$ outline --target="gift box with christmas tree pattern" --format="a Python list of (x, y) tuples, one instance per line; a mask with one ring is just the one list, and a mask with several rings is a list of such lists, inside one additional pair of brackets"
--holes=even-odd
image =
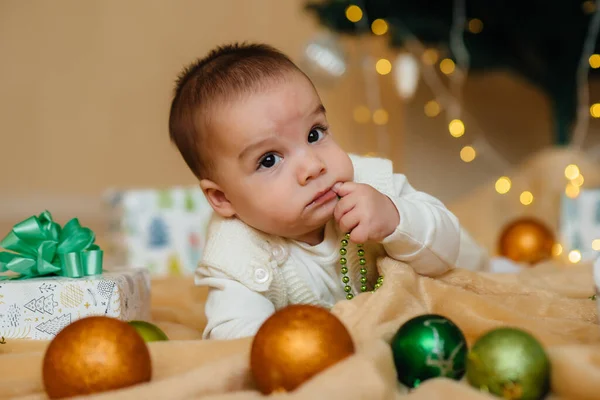
[(51, 339), (66, 326), (78, 319), (96, 315), (113, 317), (123, 320), (147, 320), (150, 316), (150, 279), (148, 271), (142, 268), (109, 268), (104, 261), (104, 250), (95, 242), (96, 236), (92, 230), (81, 225), (78, 218), (72, 218), (63, 226), (56, 222), (49, 211), (44, 211), (38, 216), (32, 216), (16, 224), (0, 241), (0, 326), (0, 337), (5, 338), (32, 339)]
[(147, 268), (152, 276), (186, 275), (193, 273), (201, 257), (206, 235), (206, 231), (212, 210), (200, 188), (196, 187), (178, 187), (161, 190), (155, 189), (137, 189), (110, 192), (107, 196), (107, 203), (109, 207), (109, 237), (107, 251), (112, 263)]
[(63, 328), (78, 319), (96, 315), (114, 317), (125, 321), (136, 320), (148, 320), (150, 316), (150, 282), (148, 270), (142, 268), (134, 269), (129, 268), (103, 272), (103, 274), (78, 278), (72, 278), (56, 276), (39, 277), (23, 280), (9, 280), (0, 282), (0, 336), (7, 338), (50, 340)]

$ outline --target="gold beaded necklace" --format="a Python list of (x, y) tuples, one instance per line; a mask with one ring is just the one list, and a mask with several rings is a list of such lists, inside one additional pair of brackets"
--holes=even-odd
[[(350, 237), (350, 233), (346, 233), (344, 237), (341, 241), (340, 256), (340, 260), (342, 279), (342, 283), (345, 285), (344, 290), (346, 293), (346, 298), (350, 300), (355, 297), (349, 284), (350, 279), (347, 274), (348, 273), (347, 260), (345, 256), (347, 252), (346, 246), (348, 245)], [(362, 244), (356, 244), (357, 248), (357, 254), (359, 258), (360, 270), (361, 279), (360, 277), (361, 286), (360, 288), (361, 292), (367, 292), (367, 269), (364, 249)], [(380, 288), (383, 284), (383, 276), (380, 275), (372, 291), (373, 292)]]

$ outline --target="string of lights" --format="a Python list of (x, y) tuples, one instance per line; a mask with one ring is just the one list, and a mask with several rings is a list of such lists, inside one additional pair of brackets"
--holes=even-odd
[[(359, 43), (361, 55), (361, 66), (364, 80), (368, 106), (360, 106), (355, 109), (354, 116), (356, 121), (365, 123), (372, 120), (376, 127), (377, 145), (378, 152), (389, 157), (390, 142), (386, 126), (389, 120), (389, 114), (382, 105), (380, 89), (376, 72), (382, 75), (390, 74), (392, 67), (388, 59), (380, 59), (374, 63), (374, 57), (369, 53), (367, 44), (364, 39), (358, 39), (362, 41)], [(368, 19), (362, 10), (365, 8), (361, 0), (357, 0), (357, 4), (349, 6), (346, 10), (346, 17), (351, 21), (363, 28), (368, 28)], [(385, 26), (378, 29), (387, 31), (387, 23), (384, 22)], [(375, 71), (373, 69), (373, 64), (375, 64)]]
[[(433, 92), (435, 99), (428, 101), (424, 106), (424, 113), (429, 117), (437, 117), (445, 108), (449, 133), (456, 138), (464, 137), (467, 124), (471, 131), (479, 132), (469, 145), (463, 146), (460, 152), (461, 160), (468, 163), (474, 161), (477, 156), (485, 155), (484, 159), (492, 163), (505, 174), (495, 181), (495, 191), (503, 196), (511, 191), (512, 183), (510, 177), (515, 168), (490, 144), (475, 118), (464, 109), (462, 100), (464, 83), (468, 75), (470, 57), (464, 42), (464, 32), (465, 28), (475, 35), (484, 29), (483, 21), (477, 18), (466, 20), (465, 0), (455, 0), (453, 4), (453, 19), (450, 35), (450, 48), (456, 60), (456, 65), (450, 57), (439, 60), (439, 50), (427, 47), (411, 33), (401, 21), (393, 20), (394, 26), (402, 30), (407, 50), (416, 58), (421, 60), (423, 79)], [(577, 118), (570, 147), (576, 150), (581, 148), (589, 129), (589, 116), (600, 119), (600, 103), (589, 104), (589, 87), (588, 82), (589, 68), (600, 68), (600, 54), (592, 54), (600, 29), (600, 0), (588, 3), (586, 13), (595, 13), (590, 21), (577, 72), (578, 92), (578, 103)], [(576, 199), (585, 180), (576, 163), (571, 163), (564, 168), (564, 175), (567, 181), (565, 191), (567, 197)], [(351, 21), (357, 23), (362, 20), (363, 27), (368, 19), (363, 17), (363, 11), (359, 5), (351, 5), (346, 10), (346, 17)], [(385, 35), (389, 28), (387, 21), (378, 18), (371, 24), (371, 31), (378, 36)], [(375, 70), (382, 75), (388, 75), (394, 66), (386, 59), (379, 59), (375, 65)], [(367, 107), (361, 106), (355, 109), (354, 116), (357, 121), (364, 122), (369, 120), (370, 112)], [(529, 190), (524, 190), (519, 195), (519, 202), (526, 206), (534, 202), (534, 194)], [(571, 250), (566, 258), (572, 263), (578, 263), (582, 257), (578, 250)], [(449, 77), (449, 90), (444, 84), (437, 72), (436, 65), (442, 73)], [(553, 249), (553, 255), (560, 256), (563, 249), (558, 242)], [(600, 238), (592, 242), (593, 250), (600, 250)], [(387, 118), (380, 120), (381, 125), (385, 125)], [(386, 111), (378, 107), (378, 111)]]
[[(401, 21), (394, 20), (394, 26), (401, 30), (406, 39), (406, 48), (412, 55), (421, 60), (423, 79), (433, 92), (435, 99), (428, 101), (424, 106), (424, 114), (433, 118), (445, 111), (450, 135), (460, 139), (465, 133), (467, 124), (474, 138), (470, 145), (463, 146), (460, 151), (461, 160), (468, 163), (474, 161), (477, 157), (483, 158), (504, 174), (495, 181), (495, 190), (500, 194), (510, 193), (512, 186), (511, 175), (514, 169), (512, 165), (486, 138), (483, 130), (475, 118), (462, 107), (462, 89), (468, 73), (469, 57), (463, 38), (465, 28), (475, 35), (484, 29), (483, 21), (476, 18), (465, 20), (465, 0), (455, 0), (453, 11), (454, 17), (450, 35), (451, 49), (457, 61), (457, 65), (450, 57), (439, 60), (439, 50), (427, 47), (409, 31)], [(587, 75), (589, 67), (600, 68), (600, 55), (590, 54), (589, 45), (582, 50), (579, 76), (585, 76), (581, 81), (580, 102), (585, 102), (587, 87)], [(577, 197), (584, 178), (576, 164), (571, 164), (565, 168), (566, 185), (565, 190), (566, 195), (571, 198)], [(346, 10), (346, 18), (355, 23), (367, 21), (360, 6), (351, 4)], [(595, 43), (600, 25), (600, 18), (597, 12), (590, 24), (586, 43)], [(385, 35), (389, 28), (387, 21), (378, 19), (371, 24), (371, 31), (378, 36)], [(382, 75), (388, 75), (393, 68), (390, 61), (382, 58), (375, 63), (375, 70)], [(371, 119), (369, 109), (360, 105), (354, 112), (355, 121), (364, 123)], [(582, 104), (586, 113), (578, 113), (578, 121), (579, 131), (587, 132), (587, 102)], [(535, 198), (531, 191), (525, 190), (518, 194), (522, 205), (531, 205)], [(600, 103), (596, 103), (589, 108), (591, 116), (600, 118)], [(388, 114), (385, 110), (378, 108), (373, 114), (373, 121), (378, 120), (382, 126), (387, 122), (387, 118), (375, 118), (376, 112)], [(450, 91), (438, 75), (436, 67), (449, 78)], [(579, 133), (578, 140), (582, 140)]]
[(590, 22), (588, 33), (583, 46), (582, 53), (577, 72), (578, 97), (577, 118), (573, 132), (571, 144), (576, 150), (581, 149), (582, 145), (589, 130), (589, 116), (588, 112), (589, 100), (589, 83), (588, 85), (589, 70), (593, 63), (593, 58), (600, 57), (599, 55), (593, 54), (595, 45), (596, 44), (600, 28), (600, 12), (597, 12), (600, 6), (600, 0), (596, 0), (595, 5), (595, 11)]
[[(403, 30), (403, 34), (407, 37), (407, 50), (414, 56), (422, 61), (423, 67), (422, 71), (424, 80), (435, 94), (435, 99), (426, 103), (424, 109), (425, 114), (430, 117), (436, 117), (442, 112), (442, 108), (448, 111), (445, 115), (448, 119), (448, 130), (452, 137), (459, 138), (465, 134), (465, 124), (462, 119), (467, 121), (474, 131), (482, 131), (474, 117), (461, 107), (461, 103), (446, 87), (437, 73), (435, 66), (439, 59), (439, 52), (435, 49), (427, 48), (399, 21), (394, 21), (394, 26)], [(483, 135), (478, 135), (471, 145), (465, 146), (460, 150), (460, 157), (465, 162), (470, 162), (474, 160), (477, 153), (475, 149), (478, 148), (480, 153), (486, 154), (486, 159), (493, 164), (498, 170), (505, 171), (512, 169), (512, 165), (487, 141)], [(456, 65), (450, 58), (444, 58), (439, 63), (439, 70), (447, 76), (459, 76), (453, 86), (455, 93), (461, 93), (464, 80), (466, 73), (457, 73)], [(346, 8), (346, 17), (353, 22), (357, 22), (363, 18), (363, 12), (356, 4)], [(378, 36), (386, 34), (389, 26), (385, 20), (378, 19), (372, 22), (371, 31)], [(386, 75), (392, 70), (392, 64), (386, 59), (380, 59), (375, 65), (376, 71), (382, 75)], [(369, 110), (362, 106), (355, 108), (354, 116), (356, 121), (363, 123), (368, 121)], [(484, 24), (479, 20), (469, 21), (469, 28), (475, 32), (481, 32)], [(501, 186), (501, 193), (507, 193), (510, 187), (506, 188), (506, 184), (510, 185), (510, 179), (503, 177), (496, 186)], [(459, 58), (464, 61), (468, 66), (468, 54), (464, 54)]]

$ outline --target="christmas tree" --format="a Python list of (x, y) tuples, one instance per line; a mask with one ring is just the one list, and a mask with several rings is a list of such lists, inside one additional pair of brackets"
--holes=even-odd
[[(459, 51), (466, 50), (469, 72), (482, 73), (499, 69), (508, 69), (530, 82), (545, 93), (551, 101), (554, 119), (555, 141), (557, 145), (567, 145), (572, 126), (577, 116), (578, 90), (588, 73), (587, 62), (593, 67), (590, 73), (597, 75), (600, 64), (600, 55), (592, 55), (599, 46), (597, 41), (600, 18), (597, 2), (572, 0), (542, 1), (493, 1), (457, 0), (453, 1), (435, 0), (407, 1), (397, 0), (327, 0), (307, 3), (306, 8), (313, 13), (324, 26), (342, 34), (357, 35), (376, 33), (384, 23), (391, 47), (403, 47), (410, 41), (417, 40), (427, 46), (443, 49), (451, 60), (461, 62)], [(457, 27), (460, 31), (461, 44), (454, 43), (452, 33)]]

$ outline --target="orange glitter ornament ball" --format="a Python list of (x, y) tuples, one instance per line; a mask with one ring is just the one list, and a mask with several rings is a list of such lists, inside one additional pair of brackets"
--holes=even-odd
[(346, 328), (337, 317), (324, 308), (308, 305), (291, 305), (278, 311), (265, 321), (254, 338), (252, 345), (250, 361), (251, 371), (258, 389), (263, 393), (281, 392), (292, 391), (312, 377), (354, 353), (355, 349), (352, 339)]
[(77, 320), (60, 331), (47, 347), (43, 362), (43, 384), (50, 399), (57, 399), (118, 389), (150, 381), (152, 372), (150, 355), (147, 345), (134, 328), (125, 322), (112, 318), (100, 316), (95, 316)]
[(526, 263), (532, 265), (552, 257), (552, 249), (555, 242), (555, 237), (551, 230), (541, 222), (532, 218), (521, 218), (514, 221), (504, 228), (499, 239), (499, 254), (514, 261)]

